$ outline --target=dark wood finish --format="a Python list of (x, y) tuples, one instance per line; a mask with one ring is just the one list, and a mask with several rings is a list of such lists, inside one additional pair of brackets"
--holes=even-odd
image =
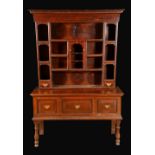
[(111, 134), (116, 134), (116, 145), (120, 145), (120, 124), (122, 119), (121, 112), (121, 98), (123, 94), (119, 87), (116, 87), (116, 68), (117, 48), (118, 26), (120, 15), (124, 10), (44, 10), (31, 10), (35, 24), (38, 68), (38, 83), (39, 87), (33, 90), (31, 94), (33, 98), (33, 119), (35, 128), (34, 139), (35, 148), (39, 146), (39, 135), (44, 135), (44, 121), (55, 120), (111, 120)]

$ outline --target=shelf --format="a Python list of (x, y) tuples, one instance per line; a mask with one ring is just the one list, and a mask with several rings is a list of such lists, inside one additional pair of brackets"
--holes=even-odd
[(51, 57), (67, 57), (67, 54), (52, 54)]
[(42, 65), (42, 64), (45, 65), (43, 64), (48, 65), (51, 63), (48, 61), (39, 61), (39, 64)]
[(67, 42), (69, 40), (63, 39), (51, 39), (51, 42)]
[(85, 41), (90, 42), (95, 42), (99, 41), (103, 42), (103, 39), (88, 39)]
[(63, 88), (67, 88), (65, 89), (72, 88), (103, 88), (103, 86), (101, 85), (53, 85), (53, 88), (61, 88), (59, 89)]
[(73, 63), (76, 62), (74, 63), (79, 62), (84, 62), (81, 60), (73, 60), (72, 63)]
[(49, 42), (47, 41), (37, 41), (37, 44), (40, 45), (49, 45)]
[(81, 55), (83, 54), (80, 52), (74, 52), (74, 54), (72, 52), (72, 55)]
[(52, 69), (50, 70), (56, 72), (63, 71), (67, 71), (70, 72), (68, 71), (73, 72), (93, 72), (102, 71), (102, 68), (99, 68), (95, 69)]
[(62, 71), (68, 71), (68, 69), (64, 68), (59, 68), (61, 69), (57, 68), (57, 69), (52, 68), (51, 71), (57, 71), (55, 72), (59, 71), (57, 72)]
[(102, 57), (104, 55), (100, 54), (88, 54), (87, 57)]
[(102, 71), (102, 68), (97, 68), (93, 69), (87, 69), (87, 71), (94, 71), (92, 72), (97, 71)]
[(105, 64), (111, 64), (115, 65), (115, 61), (104, 61)]
[(108, 44), (112, 44), (116, 45), (116, 41), (112, 41), (106, 40), (108, 41), (105, 41), (106, 46)]

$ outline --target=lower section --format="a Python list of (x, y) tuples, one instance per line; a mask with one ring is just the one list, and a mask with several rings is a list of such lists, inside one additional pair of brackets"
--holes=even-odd
[(111, 89), (71, 89), (67, 88), (69, 89), (51, 89), (47, 90), (43, 89), (37, 89), (32, 92), (33, 100), (33, 120), (35, 128), (34, 139), (34, 143), (35, 147), (39, 147), (39, 135), (43, 135), (44, 133), (44, 121), (57, 121), (62, 120), (66, 121), (73, 120), (77, 121), (80, 120), (107, 120), (111, 121), (111, 133), (116, 135), (116, 145), (120, 145), (120, 123), (122, 119), (121, 112), (121, 98), (123, 94), (121, 90), (119, 88)]

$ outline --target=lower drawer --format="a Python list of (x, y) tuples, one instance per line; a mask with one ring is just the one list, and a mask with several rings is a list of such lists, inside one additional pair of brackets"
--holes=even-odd
[(80, 99), (76, 98), (78, 99), (63, 99), (62, 102), (62, 112), (65, 113), (91, 113), (92, 111), (92, 100), (90, 99), (91, 100), (87, 99)]
[(38, 114), (49, 115), (53, 114), (57, 112), (57, 100), (55, 99), (41, 99), (37, 101), (38, 110), (37, 108)]
[(98, 99), (97, 102), (97, 112), (100, 113), (116, 113), (117, 111), (117, 101), (116, 100), (112, 100)]

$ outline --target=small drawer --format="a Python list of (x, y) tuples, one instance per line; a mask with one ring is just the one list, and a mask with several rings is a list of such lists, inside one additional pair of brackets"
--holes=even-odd
[(39, 83), (40, 87), (43, 88), (49, 88), (50, 86), (50, 81), (48, 80), (40, 80)]
[(58, 112), (57, 111), (57, 100), (51, 99), (53, 100), (41, 99), (39, 100), (38, 101), (38, 113), (41, 114), (50, 114)]
[(105, 87), (110, 88), (114, 87), (114, 85), (115, 85), (113, 80), (109, 81), (111, 80), (107, 81), (105, 81), (104, 84)]
[(98, 100), (97, 101), (97, 112), (100, 113), (116, 113), (117, 111), (117, 104), (116, 100), (106, 100), (100, 99)]
[(64, 99), (62, 102), (62, 112), (65, 113), (91, 113), (92, 111), (92, 100), (88, 100), (84, 99), (85, 100), (73, 99)]

